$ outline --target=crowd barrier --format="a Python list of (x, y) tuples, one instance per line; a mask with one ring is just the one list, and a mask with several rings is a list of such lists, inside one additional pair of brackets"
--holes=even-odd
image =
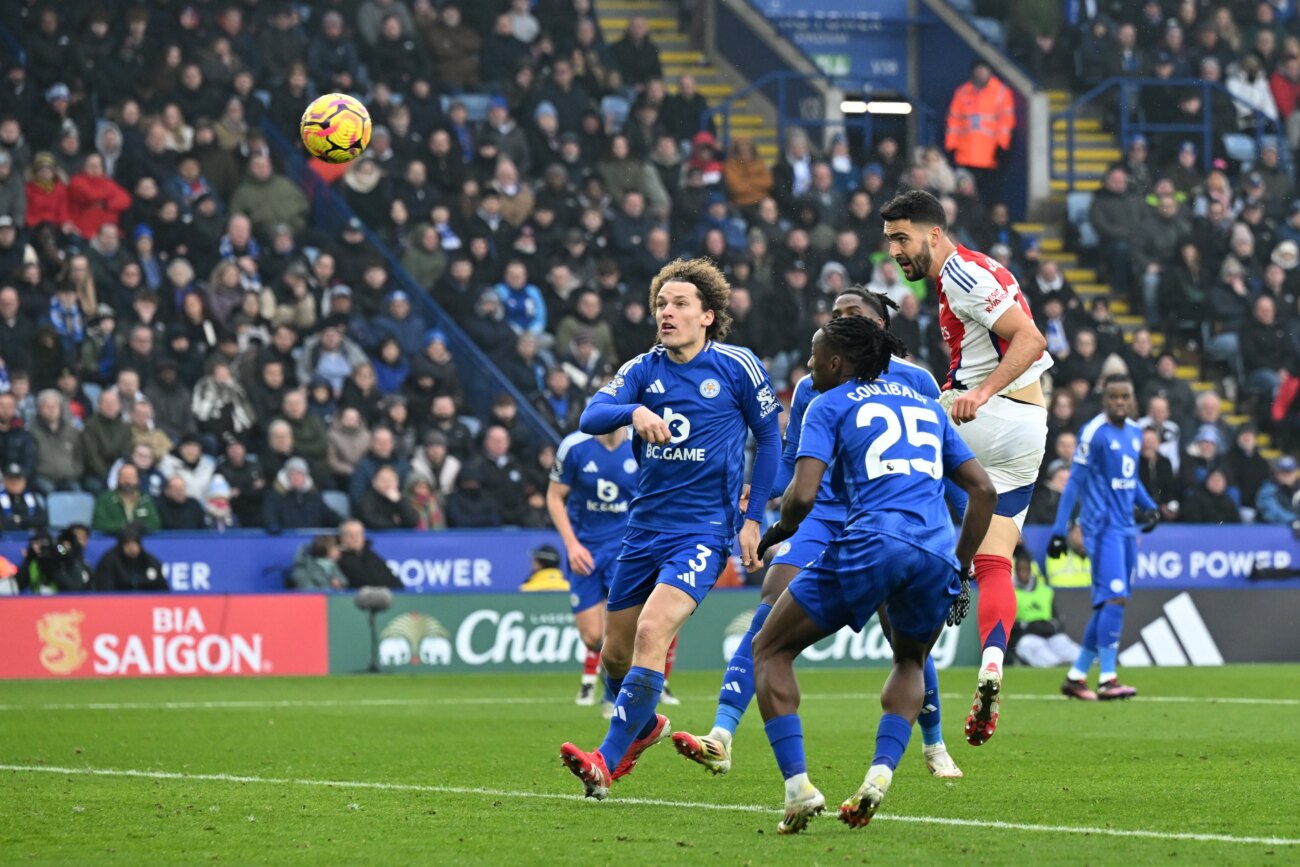
[[(563, 556), (563, 546), (554, 530), (454, 530), (435, 532), (395, 532), (370, 535), (372, 546), (389, 564), (408, 592), (429, 593), (482, 592), (511, 592), (530, 576), (530, 552), (542, 544), (553, 545)], [(145, 537), (145, 548), (160, 560), (172, 591), (187, 593), (251, 593), (284, 591), (296, 552), (317, 534), (309, 532), (268, 535), (253, 530), (223, 533), (161, 533)], [(0, 553), (15, 564), (21, 563), (23, 542), (8, 538), (0, 543)], [(96, 536), (90, 543), (87, 561), (93, 565), (115, 540)]]
[[(1300, 588), (1300, 546), (1288, 527), (1260, 525), (1218, 526), (1162, 525), (1155, 533), (1138, 536), (1138, 562), (1134, 588), (1172, 590), (1249, 587), (1266, 578), (1271, 585)], [(514, 591), (530, 575), (530, 552), (544, 543), (554, 546), (563, 558), (564, 547), (553, 530), (453, 530), (438, 532), (394, 532), (371, 535), (372, 546), (388, 563), (409, 593), (502, 593)], [(147, 549), (161, 560), (173, 593), (252, 593), (284, 591), (296, 551), (313, 537), (312, 533), (288, 533), (272, 536), (256, 531), (236, 531), (223, 534), (161, 533), (146, 538)], [(1051, 533), (1048, 527), (1025, 527), (1024, 536), (1031, 553), (1041, 562)], [(22, 560), (23, 541), (12, 538), (0, 541), (0, 553), (16, 565)], [(94, 537), (87, 558), (92, 565), (114, 542), (108, 537)]]

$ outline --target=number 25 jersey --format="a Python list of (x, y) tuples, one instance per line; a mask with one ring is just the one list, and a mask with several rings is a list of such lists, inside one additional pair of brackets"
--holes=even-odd
[(943, 476), (974, 456), (953, 428), (940, 404), (907, 385), (882, 379), (877, 381), (851, 380), (818, 396), (809, 406), (803, 421), (798, 458), (809, 457), (825, 462), (833, 476), (833, 487), (848, 501), (847, 529), (897, 537), (956, 565), (952, 524), (944, 499)]

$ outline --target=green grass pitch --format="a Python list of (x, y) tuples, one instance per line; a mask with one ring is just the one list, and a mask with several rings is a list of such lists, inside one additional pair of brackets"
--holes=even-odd
[[(1300, 863), (1300, 666), (1129, 671), (1142, 696), (1131, 702), (1088, 705), (1054, 697), (1061, 672), (1009, 669), (1000, 728), (990, 744), (971, 749), (959, 734), (975, 672), (957, 669), (941, 673), (947, 742), (967, 777), (946, 783), (927, 776), (916, 735), (879, 815), (868, 829), (852, 831), (834, 819), (834, 807), (857, 787), (871, 756), (883, 672), (803, 671), (801, 677), (810, 775), (827, 796), (829, 810), (797, 838), (775, 834), (783, 788), (754, 707), (738, 732), (733, 772), (717, 779), (676, 755), (667, 741), (653, 748), (603, 804), (585, 800), (557, 756), (563, 740), (596, 745), (606, 728), (596, 709), (574, 707), (575, 675), (364, 676), (318, 679), (0, 682), (0, 789), (6, 818), (0, 825), (0, 863), (262, 863), (655, 864), (664, 863), (841, 864), (886, 859), (880, 863), (1093, 864)], [(674, 729), (707, 730), (712, 720), (719, 673), (680, 673), (672, 680), (683, 706), (669, 709)]]

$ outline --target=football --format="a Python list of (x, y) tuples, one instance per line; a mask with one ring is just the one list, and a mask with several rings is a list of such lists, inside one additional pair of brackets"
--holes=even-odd
[(333, 163), (343, 163), (353, 160), (365, 150), (371, 138), (372, 126), (368, 111), (360, 101), (346, 94), (330, 93), (316, 98), (305, 110), (300, 123), (300, 133), (303, 144), (314, 157)]

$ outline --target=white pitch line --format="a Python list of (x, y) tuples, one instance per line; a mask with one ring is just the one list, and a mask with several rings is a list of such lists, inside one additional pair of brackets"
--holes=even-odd
[[(527, 705), (570, 704), (570, 699), (558, 697), (496, 697), (486, 696), (431, 699), (279, 700), (211, 700), (201, 701), (52, 703), (34, 705), (0, 704), (0, 712), (75, 710), (176, 710), (308, 708), (341, 707), (467, 706), (484, 705)], [(1139, 703), (1190, 703), (1277, 706), (1300, 706), (1300, 699), (1231, 697), (1164, 696), (1139, 696), (1135, 701)], [(879, 698), (879, 693), (804, 693), (802, 699), (815, 701), (870, 700)], [(1066, 697), (1056, 695), (1011, 693), (1007, 700), (1066, 702)], [(714, 701), (715, 695), (680, 695), (688, 701)], [(967, 699), (969, 695), (958, 693), (942, 693), (942, 699)]]
[[(244, 783), (394, 791), (570, 801), (583, 802), (585, 798), (572, 794), (381, 782), (274, 778), (225, 774), (197, 774), (126, 769), (78, 768), (0, 764), (0, 771), (134, 778), (188, 782)], [(918, 824), (1049, 833), (1087, 835), (1193, 842), (1211, 842), (1241, 845), (1300, 846), (1300, 838), (1259, 837), (1098, 827), (1047, 825), (971, 819), (880, 814), (875, 819)], [(781, 813), (781, 809), (761, 805), (721, 804), (632, 797), (614, 799), (608, 803), (615, 805), (657, 806), (687, 809), (751, 813)]]

